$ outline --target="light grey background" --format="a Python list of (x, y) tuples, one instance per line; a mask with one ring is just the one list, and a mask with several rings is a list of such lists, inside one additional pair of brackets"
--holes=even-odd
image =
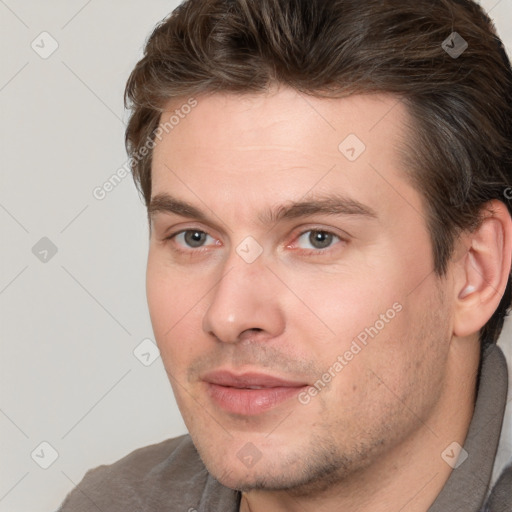
[[(113, 462), (134, 449), (186, 432), (159, 357), (147, 367), (148, 354), (137, 359), (133, 352), (144, 339), (153, 339), (145, 295), (145, 268), (148, 244), (145, 210), (129, 175), (102, 200), (93, 197), (93, 190), (108, 180), (125, 162), (123, 94), (125, 81), (141, 54), (142, 45), (155, 24), (177, 6), (178, 1), (74, 0), (0, 0), (0, 41), (1, 53), (0, 84), (0, 223), (2, 231), (0, 278), (0, 512), (53, 511), (89, 468)], [(510, 52), (512, 45), (512, 0), (491, 0), (482, 2), (493, 18)], [(500, 342), (511, 355), (512, 329), (509, 322)], [(40, 467), (51, 462), (52, 449), (40, 443), (47, 441), (59, 456), (47, 470)], [(58, 248), (55, 256), (49, 251), (42, 238), (47, 237)], [(59, 46), (52, 55), (47, 55), (55, 44)], [(139, 352), (149, 352), (144, 344)]]

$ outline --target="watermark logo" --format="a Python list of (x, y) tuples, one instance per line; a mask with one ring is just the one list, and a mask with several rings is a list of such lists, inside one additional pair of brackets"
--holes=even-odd
[(50, 261), (54, 257), (58, 251), (57, 247), (48, 237), (42, 237), (32, 248), (32, 252), (42, 263), (46, 263)]
[(149, 366), (160, 356), (160, 352), (158, 348), (152, 340), (148, 338), (146, 338), (134, 349), (133, 353), (136, 358), (145, 366)]
[(366, 149), (365, 144), (354, 134), (349, 134), (338, 146), (339, 151), (351, 162), (356, 161)]
[(465, 52), (469, 45), (465, 39), (456, 32), (452, 32), (448, 38), (443, 41), (442, 46), (443, 50), (454, 59), (456, 59)]
[(59, 45), (56, 39), (52, 35), (45, 31), (43, 31), (33, 40), (31, 44), (31, 48), (43, 59), (47, 59), (58, 49)]
[(262, 458), (262, 454), (260, 450), (252, 443), (248, 441), (237, 453), (237, 457), (246, 467), (250, 469), (255, 466), (258, 461)]
[(454, 441), (442, 452), (441, 456), (444, 461), (455, 470), (468, 458), (468, 452), (458, 443)]
[(31, 456), (34, 462), (43, 469), (48, 469), (57, 459), (59, 455), (57, 451), (49, 442), (43, 441), (32, 451)]
[(263, 250), (261, 246), (252, 236), (248, 236), (237, 246), (236, 251), (239, 256), (247, 263), (251, 264), (262, 254)]

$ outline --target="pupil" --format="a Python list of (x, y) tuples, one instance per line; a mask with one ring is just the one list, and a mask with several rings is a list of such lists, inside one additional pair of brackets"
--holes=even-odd
[(205, 239), (205, 233), (198, 231), (189, 231), (185, 233), (185, 240), (188, 245), (192, 247), (199, 247), (204, 243)]
[(325, 232), (315, 231), (310, 234), (309, 239), (311, 244), (316, 248), (322, 249), (327, 247), (331, 244), (333, 235)]

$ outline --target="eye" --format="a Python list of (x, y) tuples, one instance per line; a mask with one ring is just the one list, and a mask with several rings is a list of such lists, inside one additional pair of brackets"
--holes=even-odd
[(177, 244), (187, 248), (199, 248), (205, 245), (209, 238), (211, 242), (215, 242), (215, 239), (206, 233), (199, 230), (192, 229), (182, 231), (170, 236), (169, 239), (175, 239)]
[(337, 241), (341, 241), (341, 238), (334, 234), (327, 231), (321, 230), (310, 230), (303, 233), (298, 237), (297, 242), (297, 246), (303, 249), (315, 249), (320, 250), (329, 248), (333, 243)]

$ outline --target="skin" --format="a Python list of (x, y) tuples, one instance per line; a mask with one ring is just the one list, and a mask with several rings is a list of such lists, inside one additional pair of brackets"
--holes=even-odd
[[(147, 270), (147, 299), (156, 340), (183, 418), (206, 468), (224, 485), (244, 491), (240, 511), (318, 511), (351, 510), (379, 512), (401, 510), (426, 511), (452, 472), (440, 455), (454, 440), (463, 446), (472, 414), (479, 357), (478, 331), (494, 312), (504, 291), (511, 260), (511, 220), (502, 202), (489, 203), (480, 229), (460, 237), (446, 276), (439, 278), (433, 271), (432, 251), (421, 195), (406, 181), (399, 151), (411, 123), (404, 106), (390, 95), (357, 95), (341, 99), (309, 98), (283, 86), (258, 95), (211, 94), (197, 97), (198, 105), (154, 147), (152, 197), (166, 193), (203, 211), (205, 220), (163, 211), (153, 211)], [(256, 371), (314, 385), (364, 329), (374, 325), (395, 303), (401, 308), (306, 405), (295, 397), (252, 417), (225, 412), (212, 401), (201, 378), (205, 371), (223, 367), (235, 372)], [(273, 222), (264, 219), (266, 212), (294, 201), (314, 200), (332, 193), (343, 194), (375, 210), (376, 218), (357, 215), (312, 214)], [(337, 148), (350, 132), (365, 143), (367, 149), (352, 163)], [(264, 251), (253, 263), (246, 263), (236, 248), (250, 235)], [(251, 467), (244, 465), (236, 454), (252, 442), (261, 458)], [(331, 232), (324, 250), (310, 240), (311, 230)], [(188, 230), (205, 232), (197, 247), (179, 233)], [(469, 284), (475, 289), (464, 294)]]

